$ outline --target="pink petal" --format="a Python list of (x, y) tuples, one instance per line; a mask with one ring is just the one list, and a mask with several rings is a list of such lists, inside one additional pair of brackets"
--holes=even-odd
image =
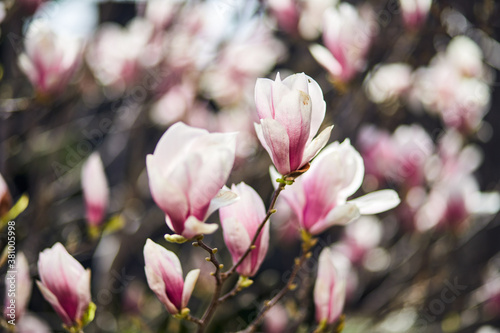
[(200, 273), (200, 269), (194, 269), (196, 270), (192, 270), (186, 275), (185, 279), (183, 292), (182, 297), (182, 308), (186, 307), (190, 298)]
[(304, 165), (312, 160), (318, 153), (327, 143), (330, 137), (331, 132), (333, 128), (333, 124), (323, 130), (318, 136), (307, 145), (305, 150), (303, 154), (302, 165)]
[(289, 152), (289, 139), (285, 127), (274, 119), (261, 119), (261, 127), (264, 140), (269, 149), (268, 151), (274, 164), (279, 172), (284, 175), (289, 173), (291, 171), (290, 167)]
[(377, 214), (391, 209), (395, 207), (400, 203), (400, 199), (397, 193), (393, 190), (387, 190), (381, 190), (370, 193), (358, 198), (348, 201), (348, 203), (354, 204), (359, 208), (360, 214), (364, 215)]

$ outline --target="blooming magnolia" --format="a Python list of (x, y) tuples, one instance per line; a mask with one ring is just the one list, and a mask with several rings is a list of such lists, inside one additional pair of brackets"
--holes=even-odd
[(67, 327), (81, 326), (86, 324), (85, 320), (91, 304), (90, 283), (90, 269), (85, 270), (81, 264), (69, 254), (61, 243), (56, 243), (52, 248), (46, 249), (40, 253), (38, 264), (38, 269), (41, 281), (37, 281), (37, 285), (45, 299), (49, 302)]
[(318, 270), (317, 277), (314, 289), (314, 298), (316, 313), (316, 320), (323, 324), (333, 324), (339, 317), (342, 312), (344, 306), (346, 294), (346, 280), (348, 272), (344, 268), (349, 266), (348, 259), (339, 253), (333, 251), (326, 246), (321, 252), (318, 261)]
[(82, 185), (86, 206), (87, 221), (92, 226), (96, 226), (100, 224), (104, 218), (108, 204), (109, 190), (101, 158), (98, 153), (93, 153), (83, 165), (81, 178), (82, 180)]
[[(231, 190), (240, 197), (239, 201), (232, 205), (221, 208), (219, 212), (224, 235), (225, 242), (232, 256), (233, 262), (237, 262), (245, 252), (250, 245), (253, 238), (259, 226), (266, 216), (266, 210), (261, 198), (254, 189), (244, 183), (232, 186)], [(260, 266), (266, 255), (269, 243), (269, 223), (267, 223), (258, 237), (255, 244), (256, 248), (243, 260), (242, 264), (237, 267), (237, 270), (240, 275), (250, 277), (256, 274)]]
[(196, 269), (189, 272), (184, 281), (182, 269), (179, 259), (175, 254), (149, 239), (147, 239), (144, 249), (145, 271), (149, 287), (156, 295), (161, 302), (171, 314), (176, 314), (182, 311), (186, 307), (199, 275), (200, 270)]
[(203, 129), (194, 128), (181, 123), (176, 123), (169, 128), (160, 139), (153, 154), (148, 155), (146, 161), (151, 193), (157, 205), (165, 212), (167, 225), (176, 233), (186, 238), (191, 238), (199, 234), (213, 233), (217, 228), (217, 224), (204, 224), (205, 219), (213, 212), (222, 206), (232, 203), (238, 197), (226, 189), (222, 189), (231, 171), (235, 157), (236, 133), (210, 133)]
[(381, 103), (390, 102), (395, 100), (409, 91), (412, 83), (411, 79), (412, 69), (408, 64), (402, 63), (393, 63), (391, 64), (384, 64), (379, 66), (366, 77), (365, 84), (365, 88), (368, 96), (374, 103)]
[(298, 170), (310, 161), (328, 141), (333, 125), (326, 128), (313, 140), (324, 118), (326, 106), (321, 88), (314, 80), (303, 73), (291, 75), (282, 81), (278, 73), (275, 81), (267, 79), (258, 79), (255, 88), (255, 101), (258, 115), (260, 119), (260, 124), (255, 124), (255, 129), (260, 142), (267, 151), (280, 174), (285, 175)]
[(323, 40), (326, 48), (320, 45), (315, 44), (310, 47), (310, 51), (314, 57), (323, 67), (329, 71), (333, 78), (341, 82), (347, 82), (351, 80), (357, 72), (361, 71), (365, 68), (366, 62), (366, 57), (374, 35), (376, 31), (373, 24), (372, 13), (371, 9), (363, 8), (360, 11), (348, 3), (341, 3), (336, 7), (332, 7), (325, 11), (324, 16)]
[(81, 41), (54, 33), (49, 26), (48, 22), (41, 20), (37, 20), (30, 23), (25, 40), (25, 52), (19, 56), (19, 65), (21, 69), (27, 76), (37, 91), (43, 95), (51, 95), (61, 93), (65, 88), (68, 82), (77, 68), (80, 62), (82, 48)]
[[(16, 258), (15, 273), (8, 272), (5, 278), (5, 282), (6, 290), (4, 304), (4, 318), (8, 321), (13, 319), (18, 321), (24, 315), (32, 290), (32, 281), (30, 277), (30, 273), (28, 261), (23, 253), (19, 253)], [(15, 284), (14, 288), (10, 287)]]
[(344, 225), (362, 215), (376, 214), (392, 208), (398, 205), (400, 201), (396, 192), (392, 190), (382, 190), (371, 193), (353, 200), (347, 201), (347, 198), (354, 194), (362, 184), (364, 173), (363, 160), (357, 151), (351, 146), (350, 142), (347, 138), (342, 144), (335, 142), (326, 147), (316, 158), (307, 173), (296, 180), (282, 195), (297, 217), (301, 228), (312, 234), (318, 234), (333, 225)]

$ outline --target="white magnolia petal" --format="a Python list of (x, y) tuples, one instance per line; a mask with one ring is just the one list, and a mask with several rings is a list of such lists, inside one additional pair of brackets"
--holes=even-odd
[(312, 160), (327, 143), (330, 137), (331, 132), (334, 126), (335, 125), (331, 125), (323, 130), (316, 138), (309, 143), (306, 148), (303, 155), (302, 165), (306, 164), (307, 163)]
[(347, 203), (334, 207), (323, 220), (313, 225), (309, 231), (312, 234), (318, 234), (322, 232), (328, 228), (334, 225), (345, 225), (359, 217), (360, 213), (358, 208), (355, 204)]
[(485, 193), (478, 192), (471, 194), (466, 202), (467, 208), (471, 213), (476, 214), (495, 214), (499, 211), (500, 207), (500, 194), (496, 192)]
[(336, 76), (340, 76), (342, 72), (342, 67), (332, 54), (328, 49), (318, 44), (314, 44), (309, 47), (310, 52), (319, 64), (329, 71), (331, 75)]
[(182, 295), (182, 307), (185, 308), (190, 298), (200, 273), (200, 269), (195, 269), (193, 270), (192, 270), (186, 275)]
[(155, 294), (161, 302), (171, 314), (175, 314), (180, 311), (175, 306), (168, 298), (166, 294), (165, 287), (165, 283), (161, 276), (157, 275), (151, 267), (145, 265), (145, 271), (146, 277), (149, 287)]
[(386, 189), (370, 193), (358, 198), (348, 201), (348, 202), (356, 205), (362, 215), (377, 214), (386, 211), (395, 207), (400, 203), (400, 199), (398, 195), (394, 190), (390, 190)]
[(255, 89), (255, 102), (257, 111), (260, 119), (269, 118), (274, 118), (274, 112), (271, 107), (272, 99), (272, 93), (273, 81), (269, 79), (263, 78), (258, 78), (256, 82)]
[(199, 221), (199, 220), (192, 216), (191, 216), (186, 220), (185, 225), (185, 229), (181, 236), (183, 236), (188, 239), (192, 238), (197, 235), (204, 234), (210, 234), (214, 232), (218, 229), (218, 225), (216, 224), (207, 224), (203, 222)]
[(238, 201), (239, 200), (239, 196), (235, 193), (230, 190), (227, 186), (224, 186), (218, 193), (211, 201), (205, 217), (205, 219), (207, 218), (214, 212), (220, 208), (223, 207), (230, 205)]
[(289, 138), (286, 130), (281, 123), (273, 119), (261, 119), (262, 132), (266, 143), (269, 148), (269, 152), (274, 164), (280, 173), (286, 174), (290, 172), (289, 145)]

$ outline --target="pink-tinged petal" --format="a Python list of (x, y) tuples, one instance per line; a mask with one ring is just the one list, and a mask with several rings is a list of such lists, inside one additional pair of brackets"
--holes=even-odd
[(307, 145), (303, 155), (302, 165), (304, 165), (312, 160), (318, 153), (328, 142), (331, 132), (333, 128), (333, 124), (323, 130), (318, 136)]
[(285, 129), (287, 133), (289, 144), (289, 153), (290, 169), (295, 170), (301, 167), (301, 165), (304, 149), (310, 134), (311, 109), (312, 105), (309, 95), (303, 91), (299, 90), (291, 90), (288, 94), (284, 95), (280, 102), (276, 106), (275, 104), (276, 110), (275, 120), (279, 122)]
[(356, 205), (351, 203), (348, 203), (337, 206), (329, 212), (327, 216), (322, 220), (312, 226), (308, 231), (312, 234), (318, 234), (322, 232), (328, 228), (334, 225), (344, 225), (356, 219), (360, 216), (360, 212)]
[(157, 275), (153, 269), (145, 265), (145, 272), (149, 288), (153, 291), (160, 301), (166, 308), (171, 314), (175, 314), (179, 312), (179, 311), (171, 301), (167, 298), (165, 291), (165, 284), (161, 276)]
[(90, 303), (91, 299), (90, 287), (91, 273), (90, 269), (86, 269), (85, 273), (82, 275), (76, 284), (78, 299), (77, 318), (82, 318)]
[(321, 88), (317, 82), (308, 76), (307, 77), (308, 81), (308, 85), (309, 95), (311, 99), (312, 107), (311, 114), (310, 129), (310, 133), (307, 143), (311, 142), (314, 137), (317, 133), (324, 119), (326, 111), (326, 103), (324, 100), (323, 93)]
[(395, 207), (400, 203), (400, 199), (397, 193), (393, 190), (379, 190), (365, 195), (355, 199), (348, 201), (348, 203), (354, 204), (359, 208), (360, 214), (364, 215), (377, 214), (386, 211)]
[(208, 224), (200, 221), (191, 215), (186, 221), (185, 224), (185, 229), (181, 236), (183, 236), (188, 239), (192, 238), (198, 235), (204, 234), (204, 235), (213, 233), (218, 229), (218, 225), (216, 224)]
[(274, 164), (279, 172), (284, 175), (293, 170), (290, 169), (289, 148), (289, 139), (285, 128), (278, 122), (272, 119), (261, 119), (261, 127), (264, 140), (269, 149), (268, 151)]
[(240, 199), (238, 195), (225, 186), (218, 192), (218, 193), (211, 201), (205, 217), (205, 219), (209, 217), (212, 213), (221, 208), (227, 206), (231, 205), (238, 201)]
[(198, 278), (200, 273), (200, 269), (195, 269), (191, 271), (186, 275), (185, 279), (183, 292), (182, 297), (182, 308), (186, 307), (191, 296)]
[(168, 174), (172, 167), (174, 167), (178, 162), (178, 160), (183, 158), (185, 152), (193, 142), (193, 140), (201, 136), (208, 134), (208, 131), (198, 128), (191, 127), (181, 122), (178, 122), (169, 127), (169, 128), (162, 136), (157, 144), (153, 155), (158, 158), (158, 162), (166, 172), (163, 174)]
[(99, 154), (95, 152), (96, 153), (91, 154), (83, 166), (81, 178), (83, 192), (86, 204), (87, 218), (90, 225), (97, 225), (102, 222), (108, 206), (109, 190), (103, 164)]
[(273, 114), (273, 118), (277, 117), (276, 116), (276, 112), (275, 108), (290, 91), (291, 90), (289, 86), (284, 84), (280, 77), (279, 73), (277, 73), (275, 81), (272, 82), (272, 101)]
[[(232, 256), (233, 263), (236, 263), (250, 245), (251, 241), (250, 237), (242, 224), (235, 217), (231, 217), (221, 216), (221, 223), (223, 230), (223, 235), (225, 243)], [(250, 262), (247, 257), (243, 262), (238, 268), (238, 272), (242, 274), (246, 273), (250, 273), (251, 269)]]
[(339, 147), (339, 154), (341, 155), (343, 174), (343, 181), (342, 188), (339, 192), (339, 197), (346, 198), (353, 194), (361, 187), (363, 180), (365, 172), (363, 160), (361, 156), (351, 145), (349, 139), (346, 139)]
[(310, 78), (303, 73), (298, 73), (289, 76), (282, 81), (282, 83), (290, 89), (293, 90), (299, 90), (307, 94), (309, 93), (308, 88), (308, 78)]
[(342, 67), (340, 63), (339, 63), (328, 49), (318, 44), (314, 44), (309, 47), (311, 53), (318, 63), (326, 69), (332, 76), (337, 77), (342, 74)]
[(40, 291), (47, 302), (51, 304), (55, 311), (61, 319), (65, 325), (70, 326), (74, 323), (73, 322), (64, 309), (60, 304), (57, 297), (41, 282), (40, 281), (36, 281), (36, 283)]
[(273, 81), (269, 79), (261, 78), (256, 80), (255, 91), (255, 102), (258, 115), (260, 119), (270, 118), (274, 118), (274, 108), (272, 102), (272, 98), (273, 90), (272, 92)]

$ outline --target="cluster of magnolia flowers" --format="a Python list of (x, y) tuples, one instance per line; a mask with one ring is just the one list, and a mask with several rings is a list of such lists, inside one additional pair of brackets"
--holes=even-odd
[[(171, 314), (194, 322), (202, 329), (208, 324), (218, 304), (251, 284), (250, 278), (256, 275), (266, 255), (270, 240), (268, 220), (274, 212), (278, 195), (282, 193), (281, 209), (292, 210), (296, 217), (295, 231), (301, 234), (303, 254), (296, 266), (308, 259), (316, 242), (314, 237), (334, 225), (345, 225), (363, 215), (376, 214), (398, 206), (399, 196), (392, 190), (382, 190), (349, 200), (362, 184), (364, 173), (363, 160), (348, 140), (327, 144), (333, 126), (326, 127), (316, 137), (324, 118), (326, 105), (321, 88), (313, 79), (302, 73), (292, 75), (283, 80), (278, 75), (275, 80), (259, 79), (255, 87), (255, 101), (260, 122), (254, 126), (259, 140), (270, 156), (274, 165), (269, 171), (277, 189), (267, 210), (259, 194), (248, 185), (242, 182), (229, 188), (225, 186), (234, 164), (237, 133), (213, 133), (179, 122), (169, 127), (158, 143), (153, 153), (147, 156), (146, 163), (152, 197), (165, 214), (166, 225), (174, 232), (164, 237), (171, 242), (182, 243), (189, 240), (209, 253), (208, 260), (214, 264), (215, 289), (213, 301), (201, 318), (192, 317), (187, 306), (200, 272), (197, 268), (184, 277), (181, 264), (176, 254), (150, 239), (146, 240), (144, 248), (145, 274), (150, 288)], [(44, 297), (53, 307), (69, 331), (78, 332), (93, 319), (96, 308), (91, 300), (90, 285), (90, 270), (86, 269), (67, 252), (63, 245), (58, 243), (40, 254), (38, 265), (40, 280), (37, 284)], [(314, 294), (319, 333), (334, 324), (341, 314), (346, 293), (347, 273), (342, 259), (336, 260), (342, 252), (326, 246), (319, 256), (319, 264)], [(89, 157), (82, 170), (82, 181), (87, 210), (87, 218), (91, 227), (98, 227), (106, 213), (109, 194), (102, 163), (95, 153)], [(205, 223), (207, 217), (218, 209), (226, 247), (232, 256), (233, 266), (226, 271), (216, 258), (217, 250), (203, 242), (203, 235), (215, 233), (219, 225)], [(241, 275), (234, 290), (225, 295), (221, 294), (221, 286), (233, 272)], [(30, 292), (26, 289), (21, 296), (26, 298), (18, 304), (26, 304)], [(25, 259), (18, 257), (18, 268), (22, 271)], [(284, 290), (288, 291), (293, 283), (293, 274)], [(280, 299), (273, 299), (266, 307), (270, 308)]]

